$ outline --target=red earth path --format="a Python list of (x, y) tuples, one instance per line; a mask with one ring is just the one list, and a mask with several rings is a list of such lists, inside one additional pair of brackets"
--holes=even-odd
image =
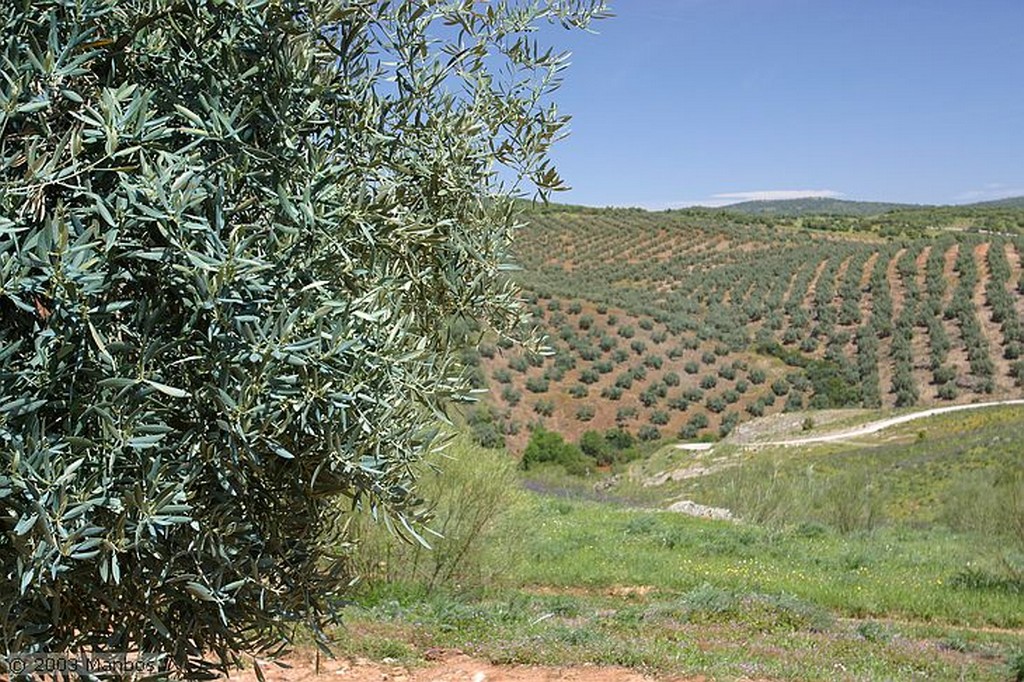
[[(263, 668), (267, 682), (541, 682), (653, 682), (661, 680), (668, 682), (705, 682), (704, 677), (653, 677), (624, 668), (586, 665), (560, 667), (525, 665), (497, 665), (457, 652), (427, 652), (427, 657), (433, 661), (422, 667), (409, 668), (398, 664), (388, 664), (359, 659), (321, 659), (318, 676), (313, 652), (296, 652), (287, 659), (287, 668), (268, 663)], [(229, 681), (234, 682), (257, 682), (257, 677), (251, 668), (231, 674)]]

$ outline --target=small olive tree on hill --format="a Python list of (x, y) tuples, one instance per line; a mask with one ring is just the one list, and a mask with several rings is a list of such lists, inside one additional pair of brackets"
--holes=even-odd
[(545, 155), (567, 122), (546, 100), (566, 63), (564, 57), (536, 46), (529, 33), (538, 22), (580, 26), (606, 11), (599, 0), (481, 3), (450, 0), (0, 0), (0, 634), (5, 652), (128, 650), (165, 654), (170, 668), (194, 678), (237, 661), (236, 652), (272, 650), (299, 621), (319, 631), (347, 578), (336, 555), (344, 546), (338, 497), (369, 507), (405, 534), (415, 534), (419, 506), (410, 465), (422, 455), (447, 401), (465, 393), (451, 321), (473, 317), (507, 333), (520, 322), (514, 289), (500, 275), (516, 220), (512, 199), (524, 177), (545, 191), (560, 184)]

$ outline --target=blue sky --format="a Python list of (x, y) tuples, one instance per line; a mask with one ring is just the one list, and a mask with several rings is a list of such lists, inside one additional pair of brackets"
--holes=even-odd
[(849, 199), (955, 204), (1024, 194), (1024, 0), (611, 0), (616, 17), (597, 23), (598, 36), (557, 32), (558, 45), (573, 51), (572, 66), (555, 98), (561, 110), (573, 116), (572, 135), (554, 150), (553, 160), (572, 189), (554, 200), (598, 206), (621, 205), (661, 208), (813, 194)]

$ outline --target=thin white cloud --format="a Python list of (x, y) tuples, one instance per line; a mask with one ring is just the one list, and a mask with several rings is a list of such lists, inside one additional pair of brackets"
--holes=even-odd
[(750, 201), (770, 201), (806, 198), (837, 198), (843, 196), (842, 192), (826, 189), (811, 189), (807, 190), (769, 190), (722, 193), (712, 195), (712, 200), (722, 200), (735, 202)]

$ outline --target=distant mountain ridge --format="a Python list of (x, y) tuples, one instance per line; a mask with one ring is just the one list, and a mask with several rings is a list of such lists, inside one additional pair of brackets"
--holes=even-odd
[[(672, 212), (727, 213), (766, 217), (774, 216), (789, 218), (808, 216), (873, 217), (895, 212), (924, 212), (938, 210), (944, 212), (970, 211), (974, 209), (1024, 209), (1024, 195), (1000, 199), (964, 204), (944, 204), (938, 205), (846, 200), (831, 198), (811, 197), (781, 200), (748, 201), (717, 207), (694, 206), (680, 209), (671, 209)], [(552, 202), (548, 203), (519, 200), (519, 207), (528, 214), (551, 213), (577, 213), (644, 212), (656, 213), (661, 211), (632, 207), (611, 206), (601, 207), (558, 203)]]
[(1011, 197), (995, 200), (974, 203), (966, 205), (969, 207), (992, 208), (1024, 208), (1024, 196)]
[(935, 209), (1012, 208), (1024, 208), (1024, 196), (989, 201), (955, 205), (934, 205), (881, 202), (855, 201), (815, 197), (768, 201), (748, 201), (719, 207), (715, 210), (751, 215), (795, 217), (817, 215), (856, 216), (862, 217), (879, 215), (895, 211), (909, 211)]
[(831, 198), (808, 197), (794, 199), (749, 201), (718, 207), (718, 210), (753, 215), (803, 216), (814, 215), (873, 216), (897, 210), (910, 210), (930, 207), (923, 205), (901, 203), (842, 200)]

